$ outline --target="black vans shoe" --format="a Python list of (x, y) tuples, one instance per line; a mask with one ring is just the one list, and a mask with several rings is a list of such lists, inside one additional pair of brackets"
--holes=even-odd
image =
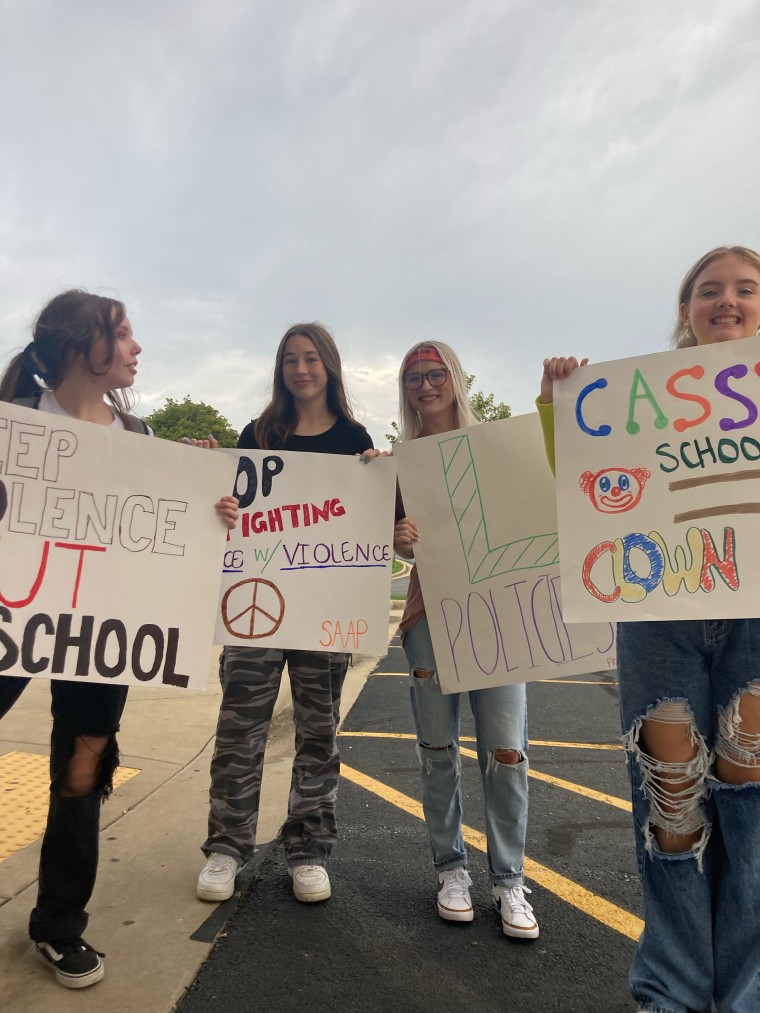
[(63, 986), (69, 988), (83, 988), (96, 983), (104, 977), (105, 969), (101, 958), (105, 955), (95, 950), (81, 938), (62, 941), (48, 942), (35, 942), (36, 956), (54, 971), (57, 981)]

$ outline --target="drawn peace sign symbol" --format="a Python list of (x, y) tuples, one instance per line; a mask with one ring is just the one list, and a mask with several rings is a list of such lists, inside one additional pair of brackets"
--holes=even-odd
[(239, 639), (254, 640), (270, 636), (277, 632), (283, 621), (285, 612), (285, 601), (281, 593), (274, 583), (262, 578), (251, 578), (234, 584), (224, 594), (221, 605), (221, 614), (224, 625), (228, 632)]

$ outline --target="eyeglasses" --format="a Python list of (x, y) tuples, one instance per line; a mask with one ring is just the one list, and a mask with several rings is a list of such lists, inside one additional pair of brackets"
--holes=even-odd
[(421, 389), (425, 380), (427, 380), (431, 387), (442, 387), (446, 382), (447, 376), (450, 371), (446, 368), (437, 368), (426, 373), (412, 372), (404, 374), (404, 385), (409, 390), (417, 390)]

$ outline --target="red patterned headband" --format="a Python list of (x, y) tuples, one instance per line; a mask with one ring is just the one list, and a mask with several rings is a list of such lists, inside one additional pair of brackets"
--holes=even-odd
[(438, 362), (442, 365), (446, 365), (440, 353), (436, 347), (427, 345), (423, 345), (409, 353), (403, 364), (402, 375), (406, 373), (412, 366), (417, 365), (424, 361)]

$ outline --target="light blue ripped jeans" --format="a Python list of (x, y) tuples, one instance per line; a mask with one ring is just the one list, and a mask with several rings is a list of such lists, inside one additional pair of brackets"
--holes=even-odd
[[(631, 990), (641, 1009), (655, 1013), (709, 1013), (714, 1003), (718, 1013), (758, 1013), (760, 1009), (760, 784), (749, 776), (760, 763), (760, 735), (742, 729), (737, 707), (743, 693), (760, 694), (760, 619), (620, 623), (617, 635), (621, 714), (631, 782), (637, 855), (646, 921), (630, 973)], [(641, 726), (645, 718), (691, 725), (691, 739), (697, 753), (691, 762), (662, 764), (647, 754)], [(664, 853), (657, 845), (652, 826), (684, 835), (700, 834), (692, 848), (684, 852)], [(716, 755), (749, 772), (747, 780), (737, 785), (716, 780), (714, 766)], [(658, 787), (657, 775), (664, 776), (680, 794), (667, 793)]]
[[(459, 737), (459, 709), (462, 698), (468, 695), (475, 722), (477, 755), (483, 784), (489, 870), (494, 884), (522, 884), (528, 805), (527, 715), (525, 684), (516, 684), (456, 694), (442, 694), (437, 676), (420, 678), (414, 675), (416, 669), (436, 672), (436, 664), (427, 620), (424, 615), (403, 637), (402, 643), (409, 663), (411, 701), (417, 732), (421, 773), (423, 805), (436, 871), (467, 866), (467, 856), (462, 835), (462, 794)], [(491, 754), (498, 749), (518, 750), (524, 758), (516, 764), (497, 762)]]

